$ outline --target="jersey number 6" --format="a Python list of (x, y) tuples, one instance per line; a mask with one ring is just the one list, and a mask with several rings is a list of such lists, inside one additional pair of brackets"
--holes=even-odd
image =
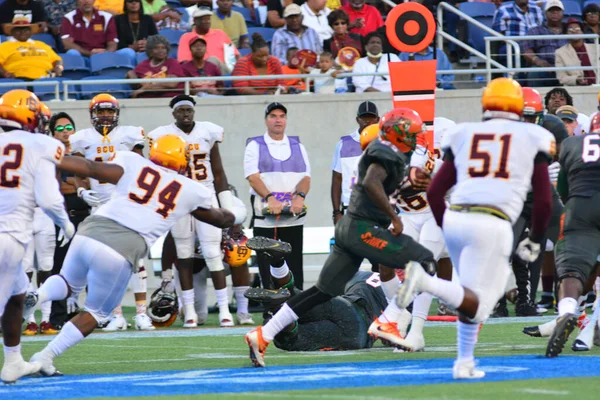
[[(152, 198), (157, 188), (161, 178), (160, 173), (148, 167), (142, 168), (142, 170), (137, 180), (138, 187), (145, 191), (142, 197), (135, 193), (131, 192), (129, 194), (130, 199), (142, 205), (147, 204)], [(170, 212), (173, 211), (176, 205), (175, 201), (181, 189), (182, 185), (178, 182), (174, 180), (162, 190), (158, 194), (158, 202), (162, 205), (155, 211), (164, 218), (167, 218)]]
[(487, 151), (479, 149), (481, 142), (494, 142), (499, 141), (501, 146), (500, 157), (497, 168), (493, 174), (493, 178), (508, 179), (510, 175), (507, 170), (507, 166), (512, 136), (511, 134), (503, 134), (498, 137), (494, 134), (475, 134), (472, 140), (469, 159), (479, 161), (481, 162), (481, 168), (469, 167), (468, 169), (468, 173), (471, 177), (478, 178), (487, 177), (490, 173), (492, 158), (491, 154)]

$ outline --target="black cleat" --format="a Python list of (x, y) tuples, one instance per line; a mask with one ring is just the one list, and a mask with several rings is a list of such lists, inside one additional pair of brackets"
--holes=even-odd
[(261, 288), (250, 288), (245, 291), (244, 296), (250, 300), (257, 302), (262, 303), (266, 306), (270, 307), (280, 305), (287, 301), (291, 297), (291, 293), (288, 289), (284, 289), (272, 290)]
[(579, 339), (576, 339), (571, 348), (572, 350), (576, 352), (589, 351), (590, 349), (587, 345), (586, 343)]
[(508, 317), (509, 313), (505, 303), (501, 302), (496, 305), (496, 306), (493, 313), (492, 312), (491, 318), (503, 318)]
[(537, 316), (541, 315), (537, 312), (537, 306), (530, 302), (523, 302), (517, 301), (516, 305), (515, 306), (515, 310), (516, 316), (523, 317), (533, 316)]
[(542, 337), (541, 333), (539, 329), (539, 326), (530, 326), (528, 327), (524, 327), (522, 332), (527, 335), (533, 337)]
[(568, 313), (557, 319), (557, 323), (548, 343), (546, 351), (546, 357), (551, 358), (557, 357), (562, 351), (567, 341), (569, 336), (576, 327), (577, 327), (578, 319), (574, 314)]
[(270, 259), (270, 263), (275, 263), (282, 260), (286, 256), (290, 254), (292, 250), (290, 243), (264, 237), (257, 236), (247, 240), (246, 245), (249, 248), (257, 252), (264, 252)]
[(552, 296), (543, 295), (538, 303), (538, 306), (551, 310), (554, 306), (554, 297)]

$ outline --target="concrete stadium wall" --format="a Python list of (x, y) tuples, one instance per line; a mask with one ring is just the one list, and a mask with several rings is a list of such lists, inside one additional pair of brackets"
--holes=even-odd
[[(331, 204), (330, 199), (331, 163), (335, 146), (340, 137), (356, 129), (355, 115), (359, 103), (365, 100), (374, 100), (382, 114), (392, 108), (391, 94), (387, 93), (358, 94), (275, 96), (249, 96), (214, 98), (198, 98), (196, 110), (196, 120), (208, 120), (225, 127), (225, 141), (220, 148), (229, 181), (237, 188), (241, 198), (249, 205), (248, 185), (243, 175), (243, 157), (246, 137), (265, 134), (264, 107), (272, 101), (281, 101), (288, 109), (288, 123), (287, 134), (299, 136), (306, 147), (312, 168), (312, 184), (306, 203), (309, 208), (306, 226), (331, 226)], [(158, 126), (171, 123), (173, 119), (168, 105), (169, 99), (121, 100), (121, 110), (120, 125), (141, 125), (147, 133)], [(480, 95), (482, 90), (461, 90), (457, 91), (439, 91), (436, 100), (436, 114), (459, 122), (475, 121), (481, 117)], [(75, 120), (78, 129), (89, 127), (88, 101), (53, 102), (49, 100), (48, 105), (53, 112), (64, 111), (70, 113)], [(598, 109), (597, 88), (568, 88), (578, 110), (589, 115)], [(547, 90), (540, 90), (544, 94)]]

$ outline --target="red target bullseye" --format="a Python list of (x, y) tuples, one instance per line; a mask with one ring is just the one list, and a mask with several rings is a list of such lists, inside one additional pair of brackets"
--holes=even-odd
[(386, 20), (386, 32), (389, 42), (398, 50), (402, 52), (417, 52), (423, 50), (429, 46), (434, 38), (436, 27), (435, 21), (431, 12), (424, 6), (415, 2), (411, 2), (401, 4), (392, 9)]

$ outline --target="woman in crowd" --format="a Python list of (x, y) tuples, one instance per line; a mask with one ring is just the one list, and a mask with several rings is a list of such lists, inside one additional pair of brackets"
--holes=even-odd
[(143, 6), (140, 0), (125, 0), (123, 7), (123, 13), (115, 17), (119, 42), (117, 47), (120, 49), (128, 47), (137, 52), (144, 52), (146, 49), (146, 41), (149, 36), (159, 34), (152, 16), (144, 14)]
[(345, 47), (353, 47), (363, 56), (362, 36), (354, 33), (349, 33), (348, 29), (349, 23), (349, 17), (347, 13), (341, 9), (337, 9), (328, 14), (328, 22), (334, 33), (332, 37), (323, 42), (323, 50), (332, 53), (334, 59), (337, 57), (339, 50)]

